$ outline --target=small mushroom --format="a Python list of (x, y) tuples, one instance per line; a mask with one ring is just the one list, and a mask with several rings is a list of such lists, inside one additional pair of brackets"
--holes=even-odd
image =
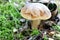
[(33, 28), (38, 28), (36, 27), (40, 24), (41, 20), (46, 20), (50, 18), (51, 17), (51, 13), (49, 9), (44, 5), (40, 3), (29, 3), (25, 5), (21, 10), (21, 16), (28, 20), (31, 20), (32, 21), (31, 24)]

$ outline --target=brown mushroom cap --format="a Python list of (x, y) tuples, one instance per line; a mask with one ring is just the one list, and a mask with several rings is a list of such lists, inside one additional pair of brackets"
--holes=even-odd
[(38, 19), (42, 20), (45, 20), (50, 18), (51, 17), (51, 13), (49, 9), (44, 5), (40, 3), (29, 3), (25, 5), (21, 10), (21, 16), (25, 18), (25, 19), (32, 20), (40, 20)]

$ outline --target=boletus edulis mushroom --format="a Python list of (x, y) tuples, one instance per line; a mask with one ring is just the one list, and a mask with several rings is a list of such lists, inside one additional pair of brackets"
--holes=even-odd
[(40, 3), (30, 3), (26, 4), (23, 8), (22, 6), (21, 12), (21, 16), (26, 19), (29, 20), (33, 21), (31, 22), (32, 28), (32, 29), (37, 28), (41, 21), (42, 20), (46, 20), (50, 18), (51, 17), (51, 13), (49, 9), (44, 5)]

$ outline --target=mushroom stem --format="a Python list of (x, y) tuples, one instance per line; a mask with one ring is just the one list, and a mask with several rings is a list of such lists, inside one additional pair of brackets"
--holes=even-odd
[(34, 20), (31, 22), (32, 28), (33, 29), (37, 29), (38, 27), (38, 25), (40, 25), (41, 20)]

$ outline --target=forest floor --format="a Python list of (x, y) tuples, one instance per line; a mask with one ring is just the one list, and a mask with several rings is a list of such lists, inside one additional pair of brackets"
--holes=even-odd
[[(60, 40), (60, 36), (59, 35), (60, 35), (60, 26), (58, 26), (58, 25), (60, 25), (60, 21), (57, 26), (54, 26), (54, 29), (57, 29), (54, 31), (50, 32), (53, 33), (54, 35), (53, 35), (54, 37), (51, 38), (50, 37), (48, 37), (48, 35), (46, 35), (46, 33), (44, 29), (42, 32), (36, 29), (26, 29), (26, 30), (23, 28), (22, 24), (24, 24), (26, 20), (23, 23), (20, 20), (21, 19), (21, 15), (20, 14), (21, 13), (20, 10), (22, 6), (24, 5), (24, 3), (23, 0), (19, 0), (18, 2), (17, 0), (14, 1), (14, 0), (12, 0), (12, 3), (9, 2), (5, 2), (5, 0), (2, 0), (2, 3), (1, 0), (0, 0), (0, 40), (23, 40), (23, 39), (25, 40), (28, 39), (28, 40), (35, 39), (40, 37), (40, 39), (43, 39), (44, 38), (44, 40), (47, 40), (47, 39), (55, 39), (55, 40)], [(58, 11), (59, 11), (59, 13), (60, 13), (60, 8), (59, 8), (60, 6), (58, 6)], [(43, 35), (45, 37), (41, 38), (42, 34), (45, 34)], [(56, 35), (54, 33), (55, 31), (59, 31), (56, 33)], [(16, 8), (14, 4), (16, 2), (16, 5), (17, 5)], [(58, 16), (60, 18), (60, 14), (58, 14)], [(23, 32), (20, 32), (20, 31), (25, 30)], [(19, 7), (17, 7), (18, 5), (17, 4), (19, 4)], [(45, 33), (43, 33), (44, 31)], [(5, 3), (4, 3), (5, 2)], [(58, 3), (58, 2), (57, 2)], [(60, 4), (60, 3), (59, 3)], [(22, 5), (23, 4), (23, 5)], [(58, 4), (57, 4), (58, 5)], [(25, 26), (24, 26), (25, 27)], [(21, 30), (20, 29), (21, 29)]]

